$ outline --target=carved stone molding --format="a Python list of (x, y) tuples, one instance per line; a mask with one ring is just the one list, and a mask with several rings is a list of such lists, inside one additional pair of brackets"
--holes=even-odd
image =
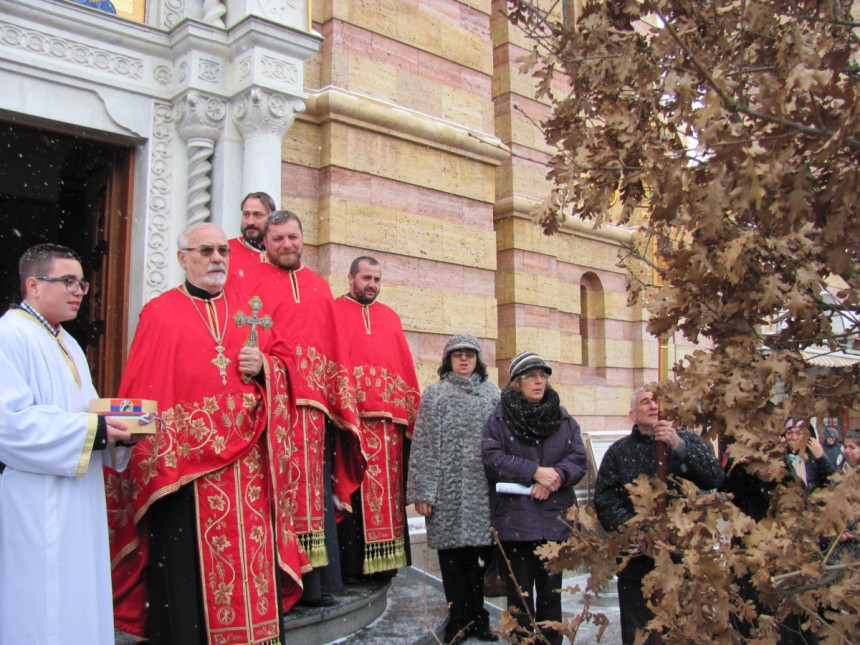
[(281, 83), (287, 83), (294, 85), (298, 83), (300, 71), (297, 64), (293, 62), (280, 59), (268, 56), (262, 56), (260, 60), (262, 69), (262, 76)]
[(143, 60), (109, 51), (89, 44), (55, 36), (50, 34), (0, 21), (0, 46), (18, 48), (27, 52), (113, 75), (136, 80), (141, 79), (143, 74)]
[(221, 75), (222, 66), (220, 62), (201, 58), (198, 62), (198, 77), (200, 80), (212, 83), (217, 83)]
[(208, 220), (211, 215), (211, 158), (214, 152), (214, 145), (223, 130), (227, 110), (225, 101), (219, 98), (208, 96), (196, 91), (188, 91), (174, 102), (174, 118), (179, 134), (188, 146), (188, 210), (187, 225)]
[(153, 70), (153, 77), (159, 84), (167, 86), (173, 81), (173, 68), (166, 65), (158, 65)]
[(187, 15), (186, 0), (163, 0), (162, 27), (170, 30), (181, 22)]
[(295, 119), (295, 114), (304, 111), (305, 105), (303, 100), (287, 95), (273, 92), (257, 87), (253, 87), (233, 100), (233, 120), (245, 139), (255, 136), (269, 135), (282, 138)]
[(150, 180), (146, 234), (146, 253), (145, 266), (146, 285), (145, 302), (163, 293), (168, 287), (168, 278), (169, 239), (171, 212), (170, 206), (171, 198), (174, 130), (173, 123), (173, 109), (169, 104), (158, 102), (154, 104), (154, 111), (150, 155)]

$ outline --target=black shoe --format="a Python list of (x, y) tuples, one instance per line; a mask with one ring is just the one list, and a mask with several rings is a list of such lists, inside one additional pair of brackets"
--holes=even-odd
[(333, 606), (337, 604), (337, 600), (329, 594), (322, 594), (319, 598), (309, 599), (301, 599), (295, 604), (305, 607), (317, 608)]
[(486, 642), (497, 642), (499, 639), (497, 635), (495, 635), (489, 627), (480, 627), (470, 632), (469, 636), (474, 637), (481, 641)]
[(448, 645), (460, 645), (469, 635), (467, 630), (460, 630), (449, 624), (446, 626), (444, 642)]

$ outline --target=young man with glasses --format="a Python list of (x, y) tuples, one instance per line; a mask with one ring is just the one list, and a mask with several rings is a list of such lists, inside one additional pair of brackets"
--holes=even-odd
[[(114, 642), (114, 637), (104, 479), (102, 473), (106, 447), (130, 440), (123, 423), (88, 412), (90, 399), (99, 398), (93, 386), (85, 355), (74, 339), (66, 334), (61, 324), (76, 317), (89, 286), (84, 280), (79, 258), (71, 249), (53, 244), (42, 244), (28, 250), (18, 263), (23, 301), (0, 318), (0, 462), (5, 464), (0, 483), (0, 643), (45, 643), (62, 641), (106, 645)], [(120, 467), (127, 461), (128, 449), (120, 447), (116, 455)]]

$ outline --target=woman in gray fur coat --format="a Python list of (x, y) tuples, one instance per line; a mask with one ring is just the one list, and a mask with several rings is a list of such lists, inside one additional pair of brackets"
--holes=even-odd
[(455, 644), (471, 635), (485, 642), (498, 640), (489, 627), (489, 614), (483, 607), (483, 574), (492, 550), (488, 486), (481, 458), (481, 438), (488, 416), (498, 403), (500, 395), (499, 387), (487, 380), (487, 369), (481, 358), (481, 346), (472, 335), (460, 334), (451, 338), (445, 346), (442, 364), (438, 370), (440, 379), (424, 391), (415, 425), (408, 470), (407, 503), (414, 503), (417, 512), (425, 517), (428, 547), (437, 548), (446, 599), (450, 604), (449, 620), (446, 629), (446, 642)]

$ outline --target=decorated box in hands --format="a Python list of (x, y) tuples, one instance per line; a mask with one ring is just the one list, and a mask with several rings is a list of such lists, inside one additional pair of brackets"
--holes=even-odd
[(144, 399), (113, 399), (106, 398), (90, 400), (89, 411), (95, 413), (124, 422), (127, 426), (127, 431), (134, 434), (154, 434), (157, 430), (157, 424), (154, 418), (157, 413), (157, 401)]

